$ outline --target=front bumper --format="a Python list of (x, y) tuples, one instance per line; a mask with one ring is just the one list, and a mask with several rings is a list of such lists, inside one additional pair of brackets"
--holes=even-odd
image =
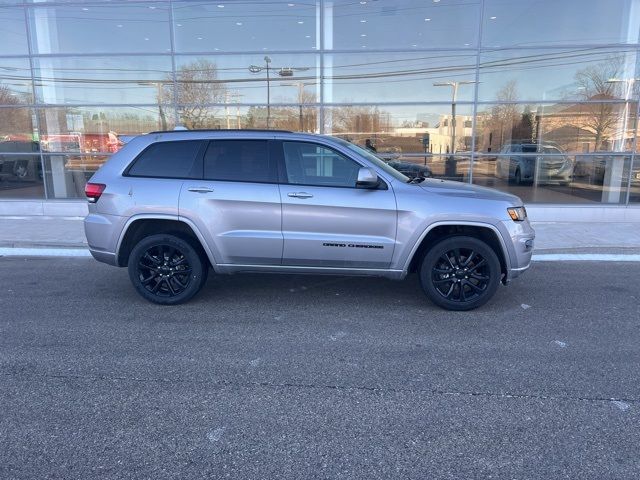
[(527, 219), (522, 222), (515, 222), (511, 220), (501, 222), (504, 228), (508, 231), (511, 242), (510, 248), (508, 248), (509, 254), (509, 263), (504, 281), (507, 283), (520, 275), (530, 267), (534, 247), (535, 237), (535, 232)]

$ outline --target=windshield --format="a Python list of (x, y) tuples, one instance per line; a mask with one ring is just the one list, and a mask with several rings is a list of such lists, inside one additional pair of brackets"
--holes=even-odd
[(525, 153), (536, 153), (534, 152), (553, 154), (561, 154), (560, 150), (555, 147), (549, 146), (528, 145), (524, 145), (521, 150)]
[(337, 137), (332, 137), (335, 141), (364, 157), (372, 163), (394, 177), (396, 179), (404, 183), (408, 183), (409, 178), (385, 163), (381, 159), (370, 152), (352, 143)]

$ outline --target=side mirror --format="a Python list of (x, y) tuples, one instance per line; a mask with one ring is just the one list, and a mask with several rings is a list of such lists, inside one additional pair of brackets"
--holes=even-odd
[(359, 169), (356, 183), (356, 187), (361, 188), (368, 188), (372, 189), (378, 187), (379, 183), (379, 179), (377, 173), (372, 169), (367, 167), (363, 167)]

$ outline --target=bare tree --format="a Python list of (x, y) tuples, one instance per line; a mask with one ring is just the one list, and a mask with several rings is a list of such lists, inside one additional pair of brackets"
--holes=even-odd
[(174, 99), (179, 106), (181, 119), (185, 126), (190, 129), (205, 128), (210, 128), (218, 126), (215, 117), (219, 109), (208, 104), (215, 103), (225, 103), (227, 92), (226, 84), (218, 79), (218, 72), (216, 64), (206, 59), (198, 59), (180, 67), (176, 74), (176, 85), (174, 93), (173, 82), (169, 80), (159, 89), (158, 98), (162, 116), (162, 106), (173, 103)]
[[(298, 105), (289, 107), (271, 107), (270, 112), (270, 127), (274, 129), (279, 129), (295, 131), (314, 132), (318, 131), (318, 118), (317, 109), (305, 107), (305, 105), (316, 103), (317, 98), (315, 93), (303, 91), (300, 96)], [(251, 107), (248, 111), (243, 123), (246, 128), (266, 128), (267, 109), (265, 105), (259, 107)]]
[(333, 130), (337, 133), (345, 132), (352, 133), (377, 133), (389, 129), (389, 115), (375, 107), (359, 106), (344, 106), (333, 109)]
[(15, 106), (15, 108), (3, 108), (0, 114), (0, 135), (31, 135), (33, 132), (31, 122), (31, 114), (29, 109), (19, 107), (23, 103), (23, 99), (16, 95), (6, 86), (0, 84), (0, 105), (8, 105)]
[[(623, 57), (613, 57), (603, 62), (581, 69), (576, 73), (575, 78), (579, 96), (584, 100), (611, 100), (616, 98), (618, 85), (607, 80), (617, 77), (623, 69)], [(580, 106), (581, 125), (593, 130), (595, 137), (595, 150), (601, 149), (603, 142), (608, 140), (618, 120), (617, 113), (620, 107), (616, 104), (606, 103), (593, 103)]]
[(487, 150), (501, 147), (506, 141), (512, 138), (513, 129), (517, 124), (521, 116), (518, 105), (513, 103), (506, 103), (518, 100), (518, 92), (516, 80), (510, 80), (503, 85), (498, 91), (496, 95), (496, 101), (500, 103), (493, 106), (490, 111), (484, 114), (481, 121), (483, 149)]

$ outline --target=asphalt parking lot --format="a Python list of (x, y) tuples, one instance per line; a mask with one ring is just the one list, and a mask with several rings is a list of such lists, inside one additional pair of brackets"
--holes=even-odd
[(415, 276), (401, 283), (382, 279), (304, 276), (244, 275), (210, 278), (206, 289), (188, 305), (162, 308), (145, 302), (134, 293), (124, 269), (116, 269), (85, 258), (0, 258), (0, 479), (65, 478), (510, 478), (640, 478), (640, 277), (637, 263), (538, 263), (477, 312), (453, 313), (434, 308), (423, 296)]

